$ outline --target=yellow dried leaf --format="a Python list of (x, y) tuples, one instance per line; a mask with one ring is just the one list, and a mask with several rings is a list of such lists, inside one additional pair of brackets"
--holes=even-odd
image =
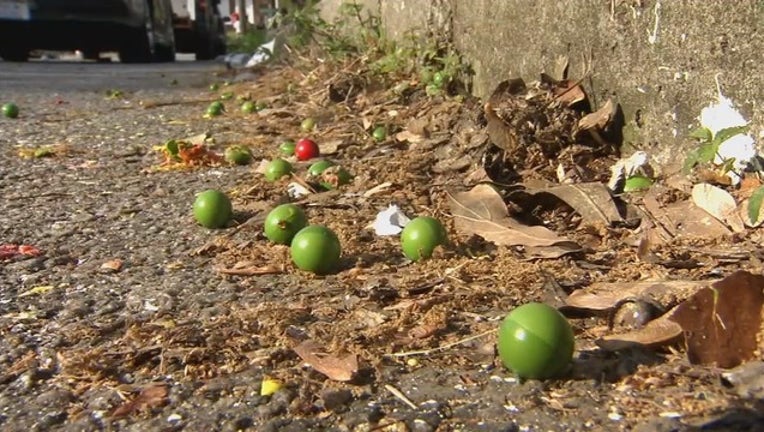
[(40, 286), (37, 286), (30, 289), (21, 293), (16, 297), (20, 298), (25, 297), (33, 295), (44, 294), (54, 289), (54, 286), (50, 285), (44, 285)]

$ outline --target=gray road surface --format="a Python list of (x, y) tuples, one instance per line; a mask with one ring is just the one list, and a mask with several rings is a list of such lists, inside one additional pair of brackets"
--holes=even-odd
[(213, 61), (190, 61), (179, 55), (179, 60), (174, 63), (152, 64), (122, 64), (118, 62), (90, 62), (71, 60), (38, 60), (25, 63), (0, 62), (0, 94), (4, 91), (17, 91), (23, 89), (27, 91), (81, 91), (117, 88), (122, 90), (153, 89), (167, 88), (179, 84), (192, 87), (202, 85), (209, 82), (210, 73), (226, 68), (220, 63)]

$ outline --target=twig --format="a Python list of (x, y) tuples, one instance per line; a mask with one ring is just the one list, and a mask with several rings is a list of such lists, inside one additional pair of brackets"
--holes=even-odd
[(292, 174), (292, 180), (296, 183), (305, 188), (312, 194), (316, 194), (317, 192), (316, 188), (314, 187), (301, 177), (293, 173)]
[(72, 193), (54, 192), (50, 192), (46, 193), (27, 195), (13, 196), (6, 198), (9, 200), (17, 200), (32, 199), (50, 197), (59, 197), (72, 196)]
[(466, 338), (437, 347), (431, 349), (394, 353), (384, 355), (387, 357), (391, 357), (395, 358), (411, 356), (418, 355), (425, 355), (445, 350), (453, 347), (482, 337), (496, 332), (498, 329), (493, 329), (488, 331), (475, 335), (470, 336)]
[(384, 387), (392, 394), (401, 401), (408, 406), (413, 409), (418, 409), (418, 406), (415, 404), (399, 390), (391, 385), (385, 383)]
[[(234, 227), (227, 232), (221, 235), (220, 237), (225, 238), (230, 238), (235, 235), (245, 227), (255, 222), (262, 221), (264, 218), (263, 212), (258, 212), (252, 216), (244, 222)], [(195, 256), (200, 255), (204, 253), (210, 248), (215, 246), (216, 239), (212, 239), (206, 243), (202, 246), (194, 250), (189, 253), (190, 256)]]
[(178, 105), (193, 104), (206, 103), (215, 101), (220, 100), (217, 98), (203, 98), (199, 99), (195, 99), (178, 101), (140, 101), (140, 108), (147, 109), (161, 107), (165, 106)]
[(222, 274), (228, 275), (243, 276), (268, 275), (266, 274), (280, 274), (284, 272), (283, 268), (279, 268), (272, 266), (265, 266), (263, 267), (230, 268), (219, 267), (215, 267), (214, 270)]

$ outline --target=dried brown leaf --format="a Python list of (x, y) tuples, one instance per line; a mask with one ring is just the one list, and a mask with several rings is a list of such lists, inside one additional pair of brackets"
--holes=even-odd
[(741, 180), (737, 194), (739, 197), (750, 198), (754, 191), (759, 188), (762, 184), (762, 180), (754, 175), (745, 175)]
[(578, 125), (581, 130), (600, 130), (605, 129), (608, 124), (612, 121), (615, 116), (617, 109), (611, 98), (606, 103), (596, 111), (585, 116), (579, 120)]
[(112, 417), (121, 417), (149, 409), (161, 407), (167, 403), (168, 389), (167, 385), (163, 384), (154, 384), (143, 388), (138, 396), (131, 401), (127, 401), (115, 409), (112, 413)]
[(473, 186), (479, 183), (485, 182), (489, 182), (490, 178), (484, 167), (479, 167), (470, 173), (464, 178), (463, 183), (466, 186)]
[(442, 326), (440, 323), (426, 323), (417, 326), (408, 331), (408, 336), (414, 339), (425, 339), (433, 335), (440, 330), (441, 330)]
[(587, 99), (587, 96), (579, 82), (570, 80), (562, 80), (557, 83), (557, 86), (554, 90), (554, 94), (556, 99), (568, 106), (570, 106)]
[(487, 121), (486, 130), (491, 141), (494, 145), (507, 151), (513, 151), (517, 145), (517, 138), (512, 129), (497, 113), (496, 109), (507, 99), (521, 94), (527, 91), (526, 83), (520, 78), (513, 78), (515, 79), (506, 80), (499, 83), (484, 106), (484, 113)]
[(120, 271), (123, 265), (123, 261), (120, 259), (113, 259), (105, 262), (100, 266), (101, 270), (107, 271), (116, 272)]
[(325, 354), (320, 346), (315, 342), (311, 340), (307, 340), (292, 348), (302, 360), (309, 364), (316, 370), (333, 380), (340, 381), (348, 381), (352, 380), (358, 370), (358, 364), (356, 354), (350, 354), (342, 358), (332, 355)]
[(545, 258), (557, 257), (581, 249), (575, 243), (557, 235), (552, 231), (542, 226), (528, 226), (520, 223), (509, 216), (505, 203), (496, 190), (489, 185), (481, 184), (473, 187), (470, 191), (449, 195), (449, 201), (457, 230), (467, 234), (475, 234), (498, 245), (515, 246), (523, 246), (534, 248), (534, 252)]
[(647, 281), (625, 282), (607, 282), (595, 283), (585, 288), (573, 292), (566, 298), (566, 307), (587, 311), (608, 311), (615, 307), (621, 302), (630, 298), (648, 298), (666, 307), (670, 307), (680, 301), (689, 297), (702, 287), (702, 282), (687, 280), (674, 280), (670, 281)]
[(407, 130), (403, 130), (395, 135), (395, 139), (400, 142), (404, 142), (417, 143), (421, 142), (426, 138), (422, 135), (417, 134), (411, 132)]
[(652, 251), (652, 244), (651, 237), (654, 237), (649, 229), (646, 229), (643, 234), (638, 243), (637, 248), (637, 256), (641, 261), (649, 263), (659, 263), (659, 258)]
[[(402, 137), (410, 137), (415, 142), (422, 139), (428, 138), (430, 133), (429, 129), (430, 125), (430, 116), (422, 116), (424, 117), (411, 118), (408, 122), (404, 131), (407, 135), (401, 136)], [(419, 136), (419, 139), (414, 138)], [(403, 139), (398, 139), (401, 141)]]
[(621, 334), (606, 336), (596, 341), (597, 345), (605, 350), (614, 351), (625, 349), (637, 345), (655, 348), (673, 343), (682, 333), (682, 328), (676, 323), (667, 318), (672, 312), (670, 311), (665, 315), (648, 323), (642, 328)]
[(729, 276), (701, 290), (678, 306), (671, 319), (680, 325), (685, 335), (685, 343), (689, 360), (693, 364), (715, 365), (724, 368), (731, 368), (755, 357), (757, 351), (761, 348), (758, 341), (762, 332), (762, 308), (764, 304), (764, 276), (751, 274), (745, 271), (737, 271)]
[(549, 187), (541, 189), (526, 189), (527, 193), (534, 195), (541, 193), (546, 193), (554, 195), (566, 203), (582, 216), (587, 223), (602, 222), (609, 225), (615, 222), (621, 222), (623, 220), (608, 190), (602, 183), (593, 182), (591, 183), (567, 184)]
[(673, 237), (681, 236), (687, 238), (717, 238), (731, 234), (731, 230), (725, 225), (691, 202), (687, 201), (679, 201), (666, 205), (660, 204), (660, 194), (666, 190), (658, 186), (651, 188), (643, 198), (645, 208), (656, 223), (664, 230)]
[(331, 155), (336, 154), (339, 149), (343, 144), (343, 140), (332, 140), (330, 141), (326, 141), (319, 143), (319, 150), (321, 155)]
[(231, 268), (226, 268), (221, 266), (214, 269), (219, 273), (229, 275), (244, 276), (248, 276), (272, 274), (279, 274), (283, 273), (284, 269), (273, 265), (255, 266), (257, 265), (242, 265), (242, 263), (237, 263)]

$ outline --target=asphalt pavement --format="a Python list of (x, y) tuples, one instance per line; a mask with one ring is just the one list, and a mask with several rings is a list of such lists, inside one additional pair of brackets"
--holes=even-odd
[(104, 57), (105, 61), (87, 61), (79, 60), (72, 56), (64, 56), (52, 59), (38, 59), (23, 63), (8, 62), (0, 61), (0, 95), (4, 91), (24, 89), (31, 92), (38, 91), (76, 91), (99, 90), (107, 88), (117, 88), (121, 90), (154, 89), (168, 88), (180, 84), (191, 87), (203, 85), (209, 82), (210, 73), (224, 70), (225, 66), (219, 61), (193, 61), (193, 56), (180, 54), (175, 63), (133, 64), (121, 64), (114, 55)]

